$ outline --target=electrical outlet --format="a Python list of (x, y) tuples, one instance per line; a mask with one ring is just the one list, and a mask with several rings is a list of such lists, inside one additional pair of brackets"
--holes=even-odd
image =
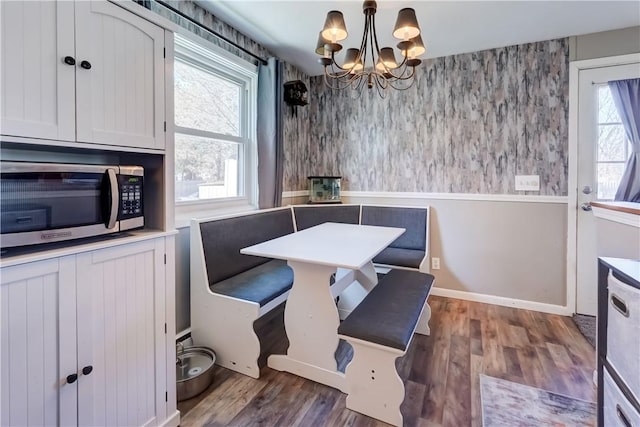
[(432, 269), (435, 270), (439, 270), (440, 268), (440, 259), (437, 257), (432, 257)]
[(540, 182), (539, 175), (516, 175), (515, 180), (515, 191), (540, 191)]

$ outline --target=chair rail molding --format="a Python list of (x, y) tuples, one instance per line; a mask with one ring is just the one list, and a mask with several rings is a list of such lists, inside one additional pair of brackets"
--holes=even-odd
[[(481, 201), (504, 202), (546, 203), (557, 203), (561, 204), (568, 203), (568, 198), (565, 196), (528, 195), (520, 194), (483, 194), (461, 193), (434, 193), (412, 192), (388, 192), (366, 191), (341, 191), (342, 197), (360, 197), (390, 199), (420, 199), (443, 200)], [(287, 191), (283, 192), (283, 198), (301, 197), (309, 194), (309, 190), (298, 190), (296, 191)]]

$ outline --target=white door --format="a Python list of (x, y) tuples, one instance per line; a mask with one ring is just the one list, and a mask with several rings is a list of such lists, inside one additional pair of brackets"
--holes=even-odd
[(73, 141), (75, 137), (75, 98), (74, 3), (67, 1), (0, 1), (0, 10), (1, 45), (0, 52), (0, 74), (2, 78), (0, 84), (0, 134), (7, 135)]
[(0, 296), (0, 426), (36, 426), (77, 425), (77, 380), (76, 359), (75, 262), (73, 256), (3, 268), (1, 273)]
[(81, 1), (75, 3), (76, 25), (76, 57), (78, 64), (76, 75), (77, 105), (77, 141), (82, 142), (164, 150), (164, 30), (108, 1)]
[(165, 417), (166, 367), (164, 325), (164, 239), (157, 239), (77, 255), (78, 297), (78, 350), (78, 369), (81, 374), (78, 383), (78, 424), (89, 426), (136, 426), (160, 424)]
[(623, 172), (625, 162), (631, 152), (607, 85), (608, 81), (640, 77), (640, 63), (624, 65), (579, 70), (578, 143), (578, 161), (577, 200), (578, 204), (577, 223), (577, 249), (576, 256), (577, 272), (576, 309), (577, 313), (596, 316), (597, 312), (597, 256), (596, 244), (597, 236), (595, 219), (587, 203), (598, 200), (612, 200)]

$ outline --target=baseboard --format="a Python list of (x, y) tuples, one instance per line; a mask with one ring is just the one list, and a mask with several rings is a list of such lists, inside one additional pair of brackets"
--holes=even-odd
[(159, 426), (164, 427), (176, 427), (180, 425), (180, 411), (176, 411), (166, 420)]
[(544, 303), (532, 301), (476, 293), (442, 288), (434, 287), (431, 291), (431, 295), (440, 296), (470, 301), (490, 304), (508, 307), (523, 309), (565, 316), (569, 316), (573, 314), (572, 310), (565, 306)]

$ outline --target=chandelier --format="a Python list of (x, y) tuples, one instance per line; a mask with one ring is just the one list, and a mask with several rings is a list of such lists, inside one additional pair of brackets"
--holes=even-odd
[(328, 12), (323, 29), (319, 34), (316, 53), (322, 56), (318, 60), (324, 67), (324, 80), (326, 85), (333, 89), (344, 89), (349, 87), (359, 90), (366, 84), (368, 88), (376, 88), (380, 96), (384, 96), (382, 91), (389, 87), (400, 90), (408, 89), (413, 84), (416, 68), (422, 61), (417, 57), (427, 52), (420, 35), (420, 30), (414, 8), (405, 8), (399, 11), (393, 33), (394, 37), (401, 40), (397, 46), (403, 60), (397, 63), (393, 47), (379, 47), (375, 24), (376, 1), (363, 1), (363, 10), (365, 23), (360, 48), (348, 48), (342, 66), (337, 63), (335, 56), (344, 47), (337, 42), (346, 39), (348, 35), (342, 12), (333, 10)]

